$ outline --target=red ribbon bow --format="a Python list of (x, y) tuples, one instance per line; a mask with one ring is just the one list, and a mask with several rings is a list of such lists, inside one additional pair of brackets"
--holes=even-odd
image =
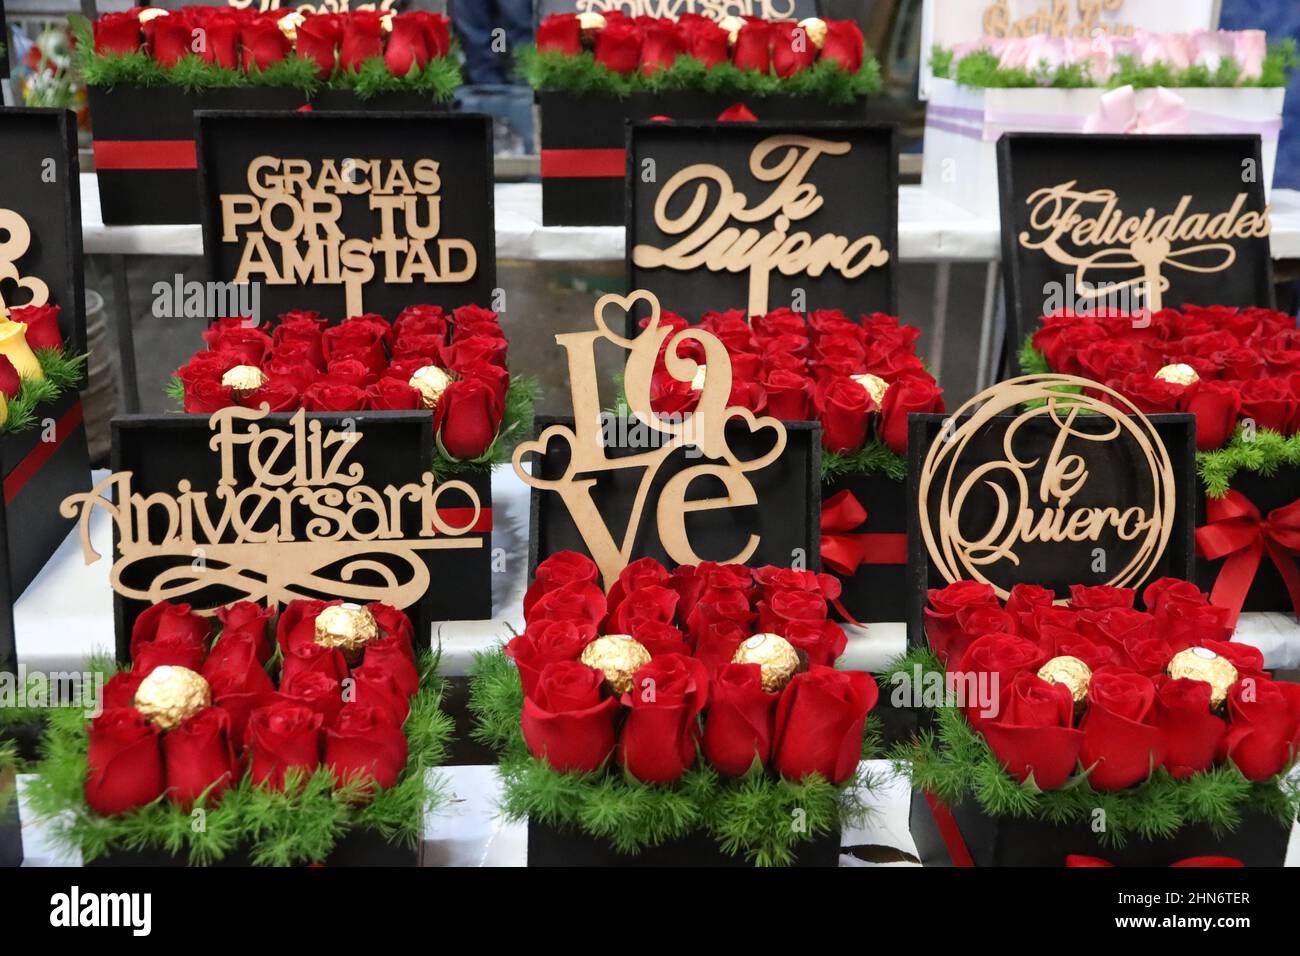
[[(717, 121), (728, 122), (756, 122), (759, 118), (742, 102), (737, 102), (723, 110), (717, 117)], [(653, 121), (672, 121), (673, 117), (665, 115), (656, 115), (649, 118)]]
[(1300, 620), (1300, 567), (1295, 559), (1300, 553), (1300, 499), (1271, 511), (1265, 520), (1257, 507), (1239, 492), (1229, 491), (1223, 498), (1207, 500), (1207, 525), (1196, 529), (1197, 553), (1209, 560), (1226, 559), (1212, 588), (1211, 604), (1231, 609), (1234, 622), (1241, 610), (1265, 553), (1269, 556), (1285, 584), (1296, 616)]
[(848, 488), (823, 503), (821, 517), (821, 541), (820, 552), (823, 565), (842, 576), (853, 576), (861, 564), (905, 564), (907, 555), (907, 540), (905, 534), (863, 533), (848, 533), (868, 522), (868, 513)]
[[(1244, 867), (1244, 863), (1235, 858), (1218, 856), (1200, 856), (1186, 858), (1170, 864), (1170, 868), (1231, 868)], [(1113, 864), (1101, 858), (1071, 854), (1067, 856), (1066, 868), (1083, 867), (1115, 867)]]

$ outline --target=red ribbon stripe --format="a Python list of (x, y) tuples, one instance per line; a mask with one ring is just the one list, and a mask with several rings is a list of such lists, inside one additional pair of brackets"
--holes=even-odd
[(3, 486), (5, 504), (10, 504), (18, 496), (29, 481), (36, 476), (39, 471), (83, 420), (83, 410), (79, 400), (67, 410), (56, 422), (54, 441), (41, 441), (30, 451), (4, 479)]
[(196, 145), (195, 140), (95, 140), (92, 145), (97, 169), (130, 171), (149, 170), (197, 170)]

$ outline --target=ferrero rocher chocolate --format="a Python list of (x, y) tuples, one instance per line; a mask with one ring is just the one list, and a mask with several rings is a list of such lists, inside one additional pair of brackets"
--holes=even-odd
[(305, 16), (296, 10), (292, 10), (279, 17), (277, 21), (277, 25), (282, 33), (288, 40), (292, 41), (296, 40), (297, 30), (305, 21)]
[(317, 617), (315, 623), (315, 643), (328, 648), (339, 648), (349, 660), (355, 659), (365, 644), (378, 638), (378, 626), (373, 614), (366, 608), (353, 602), (325, 607)]
[(137, 15), (138, 22), (142, 25), (147, 23), (154, 19), (168, 15), (169, 11), (161, 8), (151, 7), (140, 10)]
[(451, 373), (444, 369), (430, 364), (415, 371), (409, 381), (409, 385), (420, 393), (423, 405), (427, 408), (435, 408), (446, 388), (454, 381)]
[(1064, 655), (1053, 658), (1040, 668), (1036, 676), (1050, 684), (1063, 684), (1069, 689), (1075, 703), (1083, 702), (1086, 698), (1091, 676), (1091, 670), (1085, 662), (1073, 656)]
[(600, 637), (588, 644), (580, 656), (581, 663), (602, 672), (611, 689), (618, 695), (630, 692), (633, 687), (633, 675), (651, 660), (651, 656), (644, 646), (629, 635), (615, 634)]
[(233, 367), (223, 374), (221, 381), (222, 386), (231, 388), (236, 397), (241, 399), (264, 385), (267, 380), (267, 376), (260, 368), (250, 365), (239, 365)]
[(799, 21), (798, 26), (803, 29), (815, 48), (820, 49), (823, 45), (827, 32), (827, 23), (822, 19), (815, 16)]
[(135, 693), (134, 706), (140, 713), (164, 731), (171, 730), (212, 704), (211, 691), (207, 680), (199, 674), (187, 668), (173, 665), (158, 665), (142, 680)]
[(606, 25), (606, 18), (598, 12), (590, 11), (578, 13), (578, 20), (579, 26), (582, 31), (587, 31), (603, 29)]
[(852, 375), (851, 378), (865, 389), (871, 397), (878, 409), (883, 407), (883, 399), (889, 387), (887, 382), (874, 374), (866, 373)]
[(1154, 378), (1163, 381), (1184, 386), (1193, 384), (1199, 380), (1199, 376), (1192, 366), (1181, 363), (1165, 365), (1155, 373)]
[(718, 21), (718, 26), (723, 30), (728, 32), (729, 44), (733, 45), (736, 43), (739, 31), (745, 26), (746, 22), (744, 18), (733, 15), (729, 15)]
[(782, 690), (799, 669), (800, 663), (798, 652), (786, 639), (776, 634), (766, 633), (753, 636), (741, 643), (733, 657), (733, 663), (753, 663), (760, 665), (763, 690), (771, 692)]
[(1230, 688), (1238, 680), (1238, 672), (1233, 664), (1210, 649), (1202, 647), (1192, 647), (1179, 652), (1173, 656), (1167, 668), (1168, 675), (1172, 678), (1205, 681), (1211, 685), (1211, 705), (1217, 707), (1225, 701)]

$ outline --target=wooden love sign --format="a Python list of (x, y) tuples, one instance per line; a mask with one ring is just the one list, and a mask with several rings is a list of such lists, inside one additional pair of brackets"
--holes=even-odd
[[(609, 588), (629, 561), (648, 555), (672, 565), (705, 561), (818, 566), (817, 533), (820, 432), (815, 424), (796, 426), (728, 404), (733, 375), (726, 347), (710, 333), (697, 329), (674, 330), (662, 321), (658, 300), (639, 290), (626, 297), (605, 295), (596, 303), (594, 330), (558, 334), (555, 339), (567, 355), (574, 417), (566, 421), (539, 418), (537, 438), (519, 444), (513, 458), (516, 474), (533, 488), (532, 562), (560, 550), (575, 549), (591, 555)], [(604, 341), (628, 352), (623, 381), (628, 412), (625, 417), (602, 412), (595, 362), (596, 345)], [(651, 378), (660, 359), (673, 379), (695, 383), (700, 393), (695, 411), (681, 416), (657, 415), (651, 408)], [(651, 313), (646, 328), (633, 339), (612, 331), (606, 313), (612, 309), (628, 312), (639, 303)]]

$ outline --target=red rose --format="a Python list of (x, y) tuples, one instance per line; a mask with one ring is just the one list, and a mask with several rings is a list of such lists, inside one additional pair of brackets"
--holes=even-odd
[(249, 718), (247, 731), (250, 754), (250, 772), (253, 783), (277, 790), (284, 790), (286, 771), (298, 771), (304, 779), (312, 774), (320, 764), (320, 741), (323, 719), (320, 714), (306, 707), (292, 703), (280, 702), (254, 711)]
[(8, 357), (0, 355), (0, 395), (10, 399), (17, 398), (21, 391), (21, 379), (15, 367)]
[(458, 373), (464, 368), (480, 362), (487, 362), (505, 368), (507, 364), (508, 346), (507, 340), (500, 336), (477, 335), (466, 338), (453, 338), (452, 344), (442, 347), (441, 355), (443, 366)]
[(1241, 409), (1241, 400), (1237, 389), (1225, 383), (1211, 380), (1201, 380), (1189, 393), (1182, 406), (1183, 410), (1196, 416), (1196, 441), (1198, 450), (1213, 450), (1225, 444), (1234, 432)]
[(540, 562), (534, 574), (534, 579), (524, 598), (523, 605), (525, 620), (530, 620), (531, 609), (543, 595), (570, 583), (598, 584), (600, 573), (598, 567), (592, 559), (578, 552), (564, 551), (552, 555)]
[(265, 695), (274, 691), (274, 686), (260, 659), (261, 645), (249, 632), (232, 632), (221, 636), (203, 665), (201, 674), (211, 685), (214, 695), (246, 694)]
[(1126, 607), (1115, 607), (1099, 610), (1086, 610), (1079, 613), (1076, 619), (1077, 630), (1083, 636), (1095, 642), (1109, 645), (1117, 650), (1123, 649), (1131, 643), (1146, 640), (1153, 635), (1155, 623), (1154, 616)]
[(302, 407), (308, 411), (325, 412), (341, 412), (362, 410), (366, 401), (366, 393), (356, 386), (340, 383), (336, 384), (328, 380), (322, 380), (307, 388), (302, 395)]
[(325, 607), (343, 603), (339, 601), (326, 602), (312, 599), (296, 599), (289, 602), (279, 616), (276, 627), (276, 640), (282, 651), (287, 655), (298, 648), (313, 645), (315, 641), (315, 619)]
[(686, 50), (692, 56), (708, 68), (729, 61), (729, 39), (727, 31), (722, 29), (715, 21), (703, 16), (695, 16), (688, 18), (684, 16), (679, 20)]
[(1051, 606), (1055, 600), (1055, 594), (1051, 589), (1033, 584), (1020, 583), (1013, 586), (1010, 591), (1006, 603), (1005, 608), (1019, 623), (1021, 614), (1032, 611), (1034, 607)]
[(1227, 659), (1235, 668), (1240, 678), (1250, 677), (1267, 678), (1271, 676), (1263, 667), (1264, 659), (1262, 651), (1258, 648), (1251, 645), (1234, 641), (1210, 641), (1202, 641), (1202, 646)]
[(166, 787), (169, 799), (188, 810), (206, 792), (205, 804), (209, 807), (215, 806), (222, 793), (235, 782), (240, 767), (231, 741), (231, 720), (228, 712), (216, 707), (209, 707), (188, 719), (162, 737)]
[(276, 349), (289, 344), (301, 344), (307, 346), (311, 354), (311, 359), (317, 367), (324, 367), (323, 340), (322, 329), (325, 323), (317, 312), (306, 310), (294, 310), (280, 315), (272, 334), (273, 342)]
[(1083, 741), (1083, 733), (1073, 727), (1074, 702), (1070, 690), (1063, 684), (1051, 684), (1032, 673), (1022, 670), (1002, 692), (997, 715), (981, 724), (982, 734), (997, 758), (1017, 781), (1023, 782), (1032, 775), (1035, 783), (1041, 790), (1052, 790), (1063, 786), (1075, 769)]
[(899, 454), (905, 454), (907, 449), (908, 415), (912, 413), (940, 413), (944, 411), (943, 391), (926, 375), (902, 375), (890, 384), (884, 395), (881, 412), (881, 438), (889, 448)]
[(1178, 411), (1190, 389), (1186, 386), (1155, 378), (1147, 372), (1138, 372), (1124, 376), (1117, 381), (1111, 379), (1107, 384), (1125, 396), (1144, 414), (1172, 413)]
[(767, 393), (768, 413), (784, 421), (804, 421), (813, 419), (815, 415), (815, 393), (813, 381), (805, 375), (781, 369), (774, 369), (761, 382)]
[(607, 18), (606, 26), (596, 34), (595, 55), (596, 61), (615, 73), (627, 75), (636, 70), (640, 59), (642, 38), (640, 28), (635, 24), (626, 20)]
[(676, 591), (658, 585), (641, 587), (624, 598), (615, 612), (610, 615), (610, 630), (635, 637), (642, 625), (662, 623), (671, 624), (675, 619), (679, 596)]
[(670, 574), (659, 561), (649, 556), (631, 562), (624, 567), (607, 596), (608, 612), (613, 617), (626, 597), (645, 587), (665, 585), (669, 580)]
[(796, 674), (781, 694), (775, 718), (775, 766), (784, 778), (799, 780), (815, 772), (836, 785), (854, 776), (861, 753), (865, 721), (878, 699), (878, 688), (869, 674), (858, 671), (841, 671), (828, 667), (813, 665), (805, 672)]
[(202, 379), (185, 385), (184, 404), (184, 412), (192, 414), (208, 414), (236, 405), (233, 390), (229, 387), (221, 385), (219, 381)]
[(145, 27), (149, 48), (154, 60), (164, 66), (173, 66), (191, 52), (191, 25), (184, 9), (156, 18), (148, 22)]
[[(228, 69), (237, 69), (239, 65), (239, 45), (240, 21), (234, 16), (219, 8), (198, 8), (203, 11), (200, 15), (191, 10), (192, 26), (199, 26), (205, 31), (203, 45), (196, 52), (204, 62)], [(194, 38), (191, 32), (191, 44)]]
[(1270, 780), (1293, 765), (1300, 750), (1300, 685), (1259, 678), (1247, 678), (1236, 683), (1228, 694), (1227, 705), (1230, 722), (1225, 744), (1228, 759), (1249, 779), (1257, 782)]
[(1253, 419), (1257, 428), (1273, 430), (1283, 435), (1290, 435), (1294, 430), (1293, 421), (1299, 402), (1285, 379), (1277, 378), (1263, 378), (1240, 383), (1239, 388), (1242, 406), (1241, 412), (1243, 417)]
[(351, 703), (342, 708), (335, 722), (325, 730), (324, 763), (334, 773), (339, 784), (362, 782), (364, 791), (368, 793), (370, 780), (384, 790), (394, 786), (408, 761), (408, 741), (402, 732), (380, 708), (359, 703)]
[(834, 62), (850, 73), (857, 73), (862, 66), (864, 55), (864, 39), (858, 24), (851, 20), (831, 20), (826, 22), (826, 34), (821, 50), (820, 60)]
[(931, 589), (928, 593), (928, 606), (923, 611), (924, 628), (930, 647), (943, 662), (959, 661), (973, 638), (983, 635), (970, 633), (964, 629), (957, 616), (959, 610), (975, 607), (996, 610), (1000, 608), (993, 589), (990, 585), (973, 581), (959, 581), (941, 590)]
[(600, 587), (574, 580), (544, 593), (533, 605), (526, 619), (529, 624), (543, 620), (564, 620), (597, 625), (605, 618), (607, 606), (605, 596)]
[(368, 666), (388, 674), (399, 691), (408, 698), (413, 696), (419, 690), (419, 673), (410, 656), (410, 646), (399, 637), (389, 637), (370, 641), (365, 645), (363, 663)]
[(1232, 613), (1230, 609), (1210, 606), (1195, 606), (1187, 604), (1170, 604), (1165, 606), (1155, 615), (1156, 621), (1155, 631), (1171, 644), (1175, 652), (1211, 641), (1230, 642), (1235, 627), (1231, 622)]
[(825, 620), (828, 614), (827, 603), (821, 593), (802, 590), (775, 591), (758, 605), (759, 626), (764, 633), (774, 633), (783, 635), (792, 623), (816, 623)]
[(433, 56), (432, 41), (426, 18), (433, 15), (424, 10), (395, 14), (391, 21), (391, 29), (383, 55), (386, 67), (394, 76), (405, 77), (414, 70), (422, 70)]
[(333, 384), (340, 385), (349, 385), (357, 388), (364, 389), (378, 378), (377, 374), (373, 372), (361, 361), (355, 358), (343, 358), (334, 360), (328, 363), (325, 376), (326, 380)]
[(98, 54), (121, 54), (134, 52), (140, 48), (142, 39), (140, 23), (136, 11), (116, 12), (103, 14), (93, 23), (94, 49)]
[(1209, 605), (1208, 595), (1201, 591), (1195, 584), (1177, 578), (1165, 577), (1150, 583), (1143, 591), (1143, 602), (1148, 612), (1158, 616), (1165, 612), (1169, 612), (1177, 606), (1187, 606), (1195, 608), (1205, 607)]
[(783, 637), (806, 657), (808, 663), (832, 666), (843, 654), (847, 646), (847, 637), (841, 627), (833, 621), (807, 621), (788, 623)]
[(164, 783), (162, 758), (159, 742), (159, 728), (135, 710), (124, 708), (104, 711), (90, 724), (85, 797), (90, 808), (101, 815), (118, 815), (149, 804), (163, 792)]
[(343, 33), (342, 18), (337, 14), (309, 14), (296, 30), (296, 51), (299, 56), (316, 62), (318, 79), (327, 79), (333, 72), (336, 65), (338, 49)]
[(270, 382), (275, 382), (293, 389), (301, 402), (301, 394), (319, 379), (319, 372), (318, 368), (307, 361), (289, 358), (273, 354), (263, 364), (262, 368)]
[(1073, 585), (1069, 588), (1071, 593), (1070, 608), (1077, 609), (1101, 610), (1113, 608), (1132, 609), (1136, 595), (1136, 590), (1110, 586), (1091, 586)]
[(307, 670), (300, 670), (289, 678), (281, 681), (279, 696), (281, 700), (305, 707), (322, 716), (324, 726), (331, 726), (344, 705), (343, 692), (339, 680), (324, 673)]
[(774, 70), (779, 77), (786, 78), (812, 65), (817, 56), (817, 48), (808, 34), (807, 29), (792, 21), (782, 21), (773, 24), (772, 54)]
[(447, 386), (435, 410), (434, 428), (443, 448), (452, 457), (459, 460), (473, 460), (483, 455), (494, 441), (502, 422), (503, 406), (490, 386), (478, 379), (458, 379)]
[(300, 646), (284, 652), (281, 673), (281, 682), (287, 681), (300, 671), (316, 671), (341, 680), (348, 674), (346, 660), (339, 648), (328, 648), (313, 643)]
[(456, 308), (453, 312), (454, 330), (453, 338), (460, 338), (467, 334), (498, 338), (502, 337), (498, 314), (494, 311), (470, 303)]
[(250, 72), (255, 68), (262, 71), (284, 59), (290, 53), (290, 44), (273, 15), (248, 21), (240, 26), (240, 42), (244, 49), (244, 70)]
[(691, 655), (691, 650), (681, 630), (672, 624), (657, 622), (640, 622), (636, 628), (635, 638), (653, 658), (667, 654), (678, 654)]
[(382, 374), (388, 363), (384, 342), (384, 333), (377, 325), (349, 321), (328, 329), (321, 335), (325, 358), (331, 361), (343, 358), (356, 358), (374, 373)]
[(770, 66), (770, 51), (773, 35), (772, 24), (762, 20), (749, 20), (738, 31), (732, 54), (732, 62), (736, 68), (744, 70), (756, 70), (762, 73), (768, 73)]
[(678, 56), (686, 51), (685, 41), (675, 21), (664, 18), (647, 22), (642, 32), (642, 42), (640, 62), (641, 71), (647, 74), (672, 66)]
[(697, 653), (702, 655), (703, 650), (698, 644), (705, 630), (713, 625), (724, 624), (752, 634), (751, 625), (758, 613), (752, 609), (749, 596), (739, 589), (710, 588), (701, 594), (695, 605), (686, 616), (685, 623), (688, 630), (697, 642)]
[(159, 666), (178, 666), (197, 672), (201, 669), (206, 648), (204, 643), (182, 635), (170, 635), (157, 638), (141, 645), (140, 650), (133, 662), (133, 669), (146, 676)]
[(243, 324), (243, 319), (236, 318), (221, 321), (203, 332), (202, 337), (210, 351), (227, 353), (238, 356), (240, 360), (237, 364), (260, 366), (273, 344), (271, 337), (259, 328)]
[(63, 337), (59, 327), (59, 319), (60, 307), (55, 305), (19, 307), (10, 311), (9, 321), (26, 324), (25, 340), (32, 350), (49, 349), (63, 350)]
[(421, 394), (405, 381), (389, 377), (384, 377), (365, 388), (365, 407), (372, 410), (417, 410), (423, 407)]
[(268, 382), (246, 395), (241, 402), (244, 407), (258, 409), (265, 405), (270, 412), (284, 412), (295, 411), (301, 407), (301, 391), (291, 383), (283, 380), (269, 380)]
[(1094, 789), (1107, 791), (1123, 789), (1146, 779), (1154, 767), (1160, 766), (1164, 759), (1164, 736), (1155, 722), (1155, 688), (1150, 678), (1133, 672), (1109, 668), (1094, 672), (1089, 685), (1088, 708), (1081, 725), (1084, 737), (1081, 759), (1085, 768), (1092, 768), (1088, 779)]
[[(1000, 700), (1004, 689), (1009, 687), (1017, 674), (1024, 671), (1036, 671), (1047, 657), (1036, 644), (1023, 638), (1006, 634), (996, 633), (979, 637), (969, 645), (955, 668), (949, 658), (949, 672), (973, 684), (976, 699), (967, 698), (963, 708), (968, 720), (979, 729), (989, 716), (986, 709)], [(988, 675), (986, 683), (981, 675)]]
[(445, 344), (445, 335), (435, 333), (421, 335), (407, 331), (395, 341), (393, 356), (395, 360), (414, 358), (421, 358), (425, 365), (442, 365), (441, 355)]
[(769, 597), (777, 591), (798, 590), (818, 593), (828, 600), (838, 598), (842, 589), (840, 581), (831, 574), (813, 572), (806, 570), (768, 566), (754, 570), (753, 576), (760, 586), (765, 597)]
[(343, 70), (358, 71), (365, 60), (383, 56), (382, 27), (381, 14), (373, 10), (357, 10), (349, 13), (345, 18), (338, 62)]
[(135, 670), (129, 671), (120, 671), (113, 675), (104, 685), (101, 693), (100, 706), (101, 711), (123, 708), (128, 709), (134, 707), (134, 696), (145, 675)]
[(409, 698), (403, 693), (389, 669), (381, 664), (373, 664), (367, 661), (352, 670), (351, 675), (354, 682), (355, 702), (376, 706), (387, 713), (395, 726), (400, 727), (405, 721), (410, 709)]
[(727, 664), (719, 670), (711, 686), (710, 701), (703, 738), (703, 750), (706, 758), (720, 773), (738, 777), (749, 771), (755, 760), (761, 765), (767, 764), (771, 751), (774, 711), (778, 695), (762, 691), (761, 670), (757, 664)]
[(381, 640), (391, 639), (404, 650), (411, 662), (415, 664), (414, 641), (414, 628), (409, 616), (403, 611), (390, 605), (371, 601), (366, 608), (376, 620)]
[(532, 692), (524, 698), (521, 725), (524, 738), (533, 756), (547, 761), (558, 772), (589, 772), (600, 768), (614, 748), (615, 738), (614, 724), (620, 704), (612, 698), (601, 699), (601, 689), (604, 678), (600, 672), (572, 660), (551, 662), (542, 669)]
[(1131, 668), (1137, 672), (1153, 678), (1164, 674), (1174, 652), (1168, 643), (1158, 638), (1139, 638), (1125, 643), (1124, 650)]
[(643, 782), (667, 784), (677, 780), (694, 762), (699, 734), (697, 718), (707, 702), (709, 677), (704, 665), (694, 658), (670, 654), (652, 660), (634, 675), (632, 691), (623, 695), (622, 704), (630, 708), (618, 747), (619, 761), (630, 774)]
[(1226, 723), (1211, 712), (1211, 687), (1207, 682), (1185, 679), (1164, 679), (1158, 687), (1156, 699), (1156, 725), (1163, 736), (1165, 745), (1164, 766), (1175, 778), (1183, 778), (1207, 769), (1213, 765), (1228, 729)]
[(543, 19), (537, 28), (536, 39), (536, 46), (539, 51), (545, 52), (549, 51), (572, 55), (580, 54), (582, 47), (581, 36), (582, 32), (577, 15), (573, 13), (551, 14)]
[(537, 620), (529, 623), (523, 634), (515, 636), (505, 647), (505, 653), (515, 661), (525, 695), (531, 697), (541, 672), (548, 664), (563, 661), (577, 661), (584, 648), (597, 637), (595, 624), (586, 622)]
[(829, 382), (820, 394), (818, 402), (822, 427), (823, 446), (830, 452), (852, 452), (862, 447), (866, 439), (870, 413), (877, 410), (875, 404), (864, 386), (848, 378), (838, 378)]
[(433, 336), (445, 342), (448, 337), (449, 321), (438, 306), (409, 306), (400, 313), (393, 323), (395, 341), (399, 342), (408, 337), (415, 336)]
[(166, 641), (179, 641), (195, 649), (200, 660), (206, 648), (212, 629), (210, 620), (192, 612), (190, 605), (167, 602), (161, 602), (150, 607), (139, 614), (133, 623), (130, 644), (132, 660), (138, 660), (146, 644), (161, 640)]

